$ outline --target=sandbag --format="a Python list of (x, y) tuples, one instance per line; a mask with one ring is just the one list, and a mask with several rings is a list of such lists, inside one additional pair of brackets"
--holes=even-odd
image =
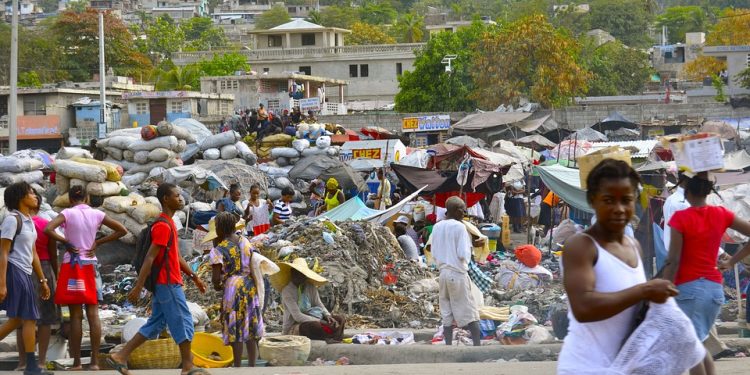
[(327, 136), (323, 135), (325, 136), (319, 136), (315, 142), (316, 146), (320, 149), (325, 149), (331, 146), (331, 136)]
[(162, 148), (158, 148), (148, 152), (148, 159), (152, 161), (158, 162), (162, 162), (175, 157), (175, 153), (167, 149)]
[(127, 171), (138, 165), (138, 164), (132, 161), (125, 160), (118, 161), (111, 158), (105, 158), (104, 161), (109, 163), (116, 164), (123, 168), (125, 172), (126, 171)]
[(275, 201), (281, 198), (281, 194), (282, 190), (274, 187), (269, 187), (268, 190), (268, 199)]
[(120, 181), (121, 177), (124, 172), (122, 167), (117, 163), (113, 163), (92, 159), (76, 158), (72, 158), (73, 161), (85, 164), (99, 166), (105, 169), (107, 174), (106, 180), (115, 182)]
[(238, 151), (235, 145), (233, 144), (228, 144), (222, 147), (221, 148), (221, 158), (224, 160), (228, 160), (236, 158), (238, 155)]
[(266, 146), (276, 146), (283, 147), (290, 146), (292, 142), (293, 138), (291, 135), (280, 133), (281, 134), (276, 134), (265, 137), (261, 140), (261, 145)]
[(112, 219), (117, 221), (124, 225), (128, 232), (137, 236), (139, 232), (147, 226), (138, 222), (134, 219), (128, 215), (123, 213), (115, 213), (105, 209), (104, 211), (106, 215)]
[[(98, 165), (88, 164), (70, 160), (57, 160), (54, 165), (56, 172), (61, 175), (71, 178), (76, 178), (87, 181), (96, 182), (103, 182), (107, 180), (107, 170), (103, 167)], [(92, 159), (84, 159), (80, 158), (77, 160), (94, 160)]]
[(276, 164), (280, 167), (284, 167), (290, 165), (290, 162), (288, 158), (282, 157), (280, 157), (275, 159)]
[(306, 149), (310, 147), (310, 143), (308, 140), (304, 139), (297, 139), (292, 142), (292, 147), (298, 151), (298, 152), (302, 152), (305, 148)]
[(278, 147), (271, 150), (271, 158), (275, 159), (280, 157), (291, 158), (299, 157), (300, 156), (300, 152), (293, 148), (287, 147)]
[(43, 169), (44, 165), (40, 160), (31, 158), (4, 157), (0, 157), (0, 173), (8, 172), (11, 173), (17, 173), (26, 172)]
[(150, 220), (154, 219), (160, 215), (161, 209), (157, 206), (153, 204), (149, 203), (144, 203), (144, 204), (133, 207), (129, 213), (129, 215), (139, 223), (144, 224), (148, 223)]
[(107, 136), (110, 138), (118, 136), (126, 136), (130, 137), (139, 138), (140, 136), (140, 128), (125, 128), (116, 130), (108, 133)]
[(252, 166), (257, 164), (257, 157), (255, 154), (251, 153), (243, 155), (243, 159), (245, 160), (246, 164)]
[(221, 154), (220, 150), (216, 148), (210, 148), (212, 149), (208, 149), (203, 152), (203, 156), (205, 160), (217, 160), (220, 158)]
[(242, 141), (235, 142), (235, 146), (239, 154), (244, 157), (244, 155), (248, 153), (252, 153), (251, 149), (249, 147), (246, 143)]
[(134, 157), (135, 153), (131, 150), (123, 150), (123, 159), (130, 162), (134, 162)]
[(138, 194), (132, 193), (127, 196), (113, 196), (105, 198), (103, 203), (103, 207), (107, 210), (111, 211), (115, 213), (128, 213), (134, 206), (141, 205), (146, 203), (144, 198)]
[(290, 180), (286, 177), (278, 177), (274, 179), (274, 184), (276, 188), (284, 190), (283, 189), (287, 187), (294, 189), (294, 186)]
[(231, 144), (235, 143), (241, 139), (240, 135), (234, 131), (227, 131), (229, 132), (224, 132), (207, 137), (201, 144), (201, 150), (205, 151), (212, 148), (219, 148), (225, 145)]
[(172, 136), (167, 136), (165, 137), (158, 137), (154, 139), (150, 140), (144, 140), (140, 139), (135, 141), (130, 145), (129, 149), (136, 151), (149, 151), (153, 150), (157, 148), (166, 148), (171, 150), (176, 148), (178, 141), (176, 137)]
[(53, 206), (57, 207), (66, 208), (70, 207), (70, 202), (68, 193), (66, 193), (56, 197), (56, 198), (53, 202)]
[(159, 136), (166, 136), (173, 135), (173, 132), (174, 126), (171, 122), (165, 121), (160, 121), (156, 126)]
[(258, 167), (262, 172), (266, 173), (269, 177), (273, 178), (280, 177), (289, 177), (289, 172), (292, 168), (291, 166), (283, 167), (274, 167), (267, 164), (263, 164)]
[(122, 182), (127, 186), (136, 186), (141, 184), (145, 181), (148, 176), (148, 174), (144, 172), (139, 172), (141, 173), (137, 173), (130, 175), (126, 175), (122, 177)]
[(142, 172), (147, 173), (153, 169), (160, 167), (165, 168), (169, 168), (176, 167), (182, 165), (182, 159), (170, 159), (163, 162), (151, 162), (147, 164), (141, 165), (137, 165), (129, 169), (127, 173), (129, 175), (131, 175)]
[(0, 173), (0, 185), (4, 186), (8, 186), (14, 183), (21, 182), (25, 182), (30, 184), (35, 183), (41, 183), (44, 177), (42, 170), (37, 170), (28, 172), (14, 173), (8, 172)]
[(197, 142), (195, 135), (194, 135), (187, 129), (179, 126), (173, 125), (172, 135), (176, 136), (179, 140), (184, 140), (188, 144), (193, 144)]
[(152, 197), (145, 197), (145, 199), (146, 203), (154, 205), (158, 207), (160, 211), (162, 208), (161, 204), (159, 201), (157, 197), (150, 196)]
[(139, 139), (133, 136), (114, 136), (99, 142), (106, 141), (106, 147), (111, 147), (118, 148), (124, 150), (129, 149), (131, 145), (135, 142), (139, 140)]
[(156, 126), (152, 125), (148, 125), (141, 127), (141, 138), (144, 140), (150, 140), (154, 139), (159, 136), (159, 134)]
[(264, 359), (272, 366), (303, 366), (307, 360), (311, 349), (311, 342), (309, 338), (302, 336), (276, 336), (272, 337), (265, 337), (259, 341), (259, 354)]
[(172, 150), (175, 152), (180, 153), (184, 152), (187, 148), (187, 146), (188, 142), (184, 140), (178, 140), (177, 146)]
[(70, 183), (70, 179), (67, 177), (61, 175), (57, 175), (55, 178), (55, 185), (57, 189), (57, 193), (60, 194), (64, 194), (68, 192), (69, 191)]
[(146, 150), (142, 151), (135, 152), (134, 157), (134, 162), (138, 164), (145, 164), (149, 163), (149, 155), (150, 151), (144, 151)]
[(64, 160), (71, 159), (75, 157), (82, 157), (92, 159), (93, 157), (91, 153), (87, 150), (82, 148), (74, 147), (62, 147), (56, 155), (56, 160)]
[(322, 149), (315, 147), (317, 148), (309, 148), (302, 151), (301, 155), (304, 157), (319, 155), (326, 154), (328, 150), (324, 149)]
[(80, 179), (73, 178), (71, 179), (70, 180), (70, 186), (81, 186), (85, 189), (88, 182)]
[(103, 149), (107, 154), (108, 156), (119, 161), (123, 159), (123, 150), (122, 150), (118, 148), (110, 147), (106, 147)]
[(103, 183), (93, 182), (87, 184), (86, 190), (89, 195), (100, 196), (108, 196), (119, 195), (123, 189), (127, 190), (127, 187), (121, 182), (104, 181)]

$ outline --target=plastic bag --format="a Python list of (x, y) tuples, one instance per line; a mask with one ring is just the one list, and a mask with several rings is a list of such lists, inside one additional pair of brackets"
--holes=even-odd
[(159, 136), (159, 133), (157, 127), (153, 125), (146, 125), (141, 128), (141, 138), (144, 140), (151, 140)]

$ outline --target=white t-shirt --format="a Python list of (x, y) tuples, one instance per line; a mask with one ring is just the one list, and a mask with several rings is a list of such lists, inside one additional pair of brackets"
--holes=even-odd
[(435, 224), (431, 237), (431, 246), (432, 256), (437, 264), (439, 269), (447, 268), (457, 272), (467, 273), (469, 261), (471, 260), (472, 250), (472, 245), (471, 238), (463, 222), (452, 219), (446, 219)]
[(669, 250), (671, 239), (671, 227), (668, 225), (671, 218), (676, 212), (689, 208), (690, 206), (685, 197), (685, 192), (683, 188), (678, 186), (673, 193), (666, 199), (663, 208), (664, 224), (664, 231), (663, 240), (667, 253)]

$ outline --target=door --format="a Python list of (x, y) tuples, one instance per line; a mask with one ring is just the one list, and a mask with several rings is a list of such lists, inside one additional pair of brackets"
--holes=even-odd
[(166, 120), (166, 99), (151, 99), (149, 104), (150, 116), (150, 124), (155, 125), (161, 121)]

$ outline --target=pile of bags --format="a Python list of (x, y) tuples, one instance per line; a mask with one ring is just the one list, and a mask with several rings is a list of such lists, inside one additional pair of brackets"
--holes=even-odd
[[(128, 193), (128, 189), (121, 180), (124, 172), (122, 166), (107, 162), (95, 160), (82, 153), (60, 152), (54, 164), (56, 175), (57, 198), (53, 201), (53, 205), (57, 211), (70, 207), (68, 192), (71, 186), (82, 186), (90, 197), (105, 197), (122, 195)], [(71, 160), (64, 158), (72, 156)]]
[(257, 162), (257, 156), (252, 152), (247, 144), (243, 142), (240, 134), (234, 131), (228, 131), (209, 136), (201, 142), (201, 149), (203, 153), (203, 159), (208, 160), (229, 160), (237, 158), (241, 158), (249, 165), (255, 165)]
[(40, 184), (44, 178), (42, 170), (45, 166), (43, 162), (36, 158), (30, 156), (22, 151), (9, 156), (0, 156), (0, 186), (5, 187), (14, 183), (21, 182), (26, 182), (30, 184)]
[(162, 120), (157, 126), (150, 125), (139, 128), (123, 129), (110, 133), (108, 138), (100, 140), (96, 145), (109, 155), (105, 160), (122, 166), (125, 171), (123, 182), (128, 186), (140, 185), (148, 176), (148, 172), (158, 167), (167, 168), (183, 165), (180, 155), (186, 149), (188, 144), (192, 144), (197, 142), (196, 138), (187, 130)]
[[(144, 197), (136, 193), (130, 193), (129, 195), (123, 196), (114, 196), (104, 199), (103, 203), (100, 209), (111, 218), (123, 224), (128, 231), (128, 234), (119, 240), (125, 243), (135, 245), (138, 234), (147, 226), (149, 222), (155, 219), (160, 215), (162, 208), (160, 203), (156, 197)], [(186, 212), (182, 211), (177, 211), (173, 219), (178, 230), (182, 229), (182, 225), (186, 220)], [(111, 229), (103, 225), (100, 230), (103, 235), (107, 235), (111, 234)]]

